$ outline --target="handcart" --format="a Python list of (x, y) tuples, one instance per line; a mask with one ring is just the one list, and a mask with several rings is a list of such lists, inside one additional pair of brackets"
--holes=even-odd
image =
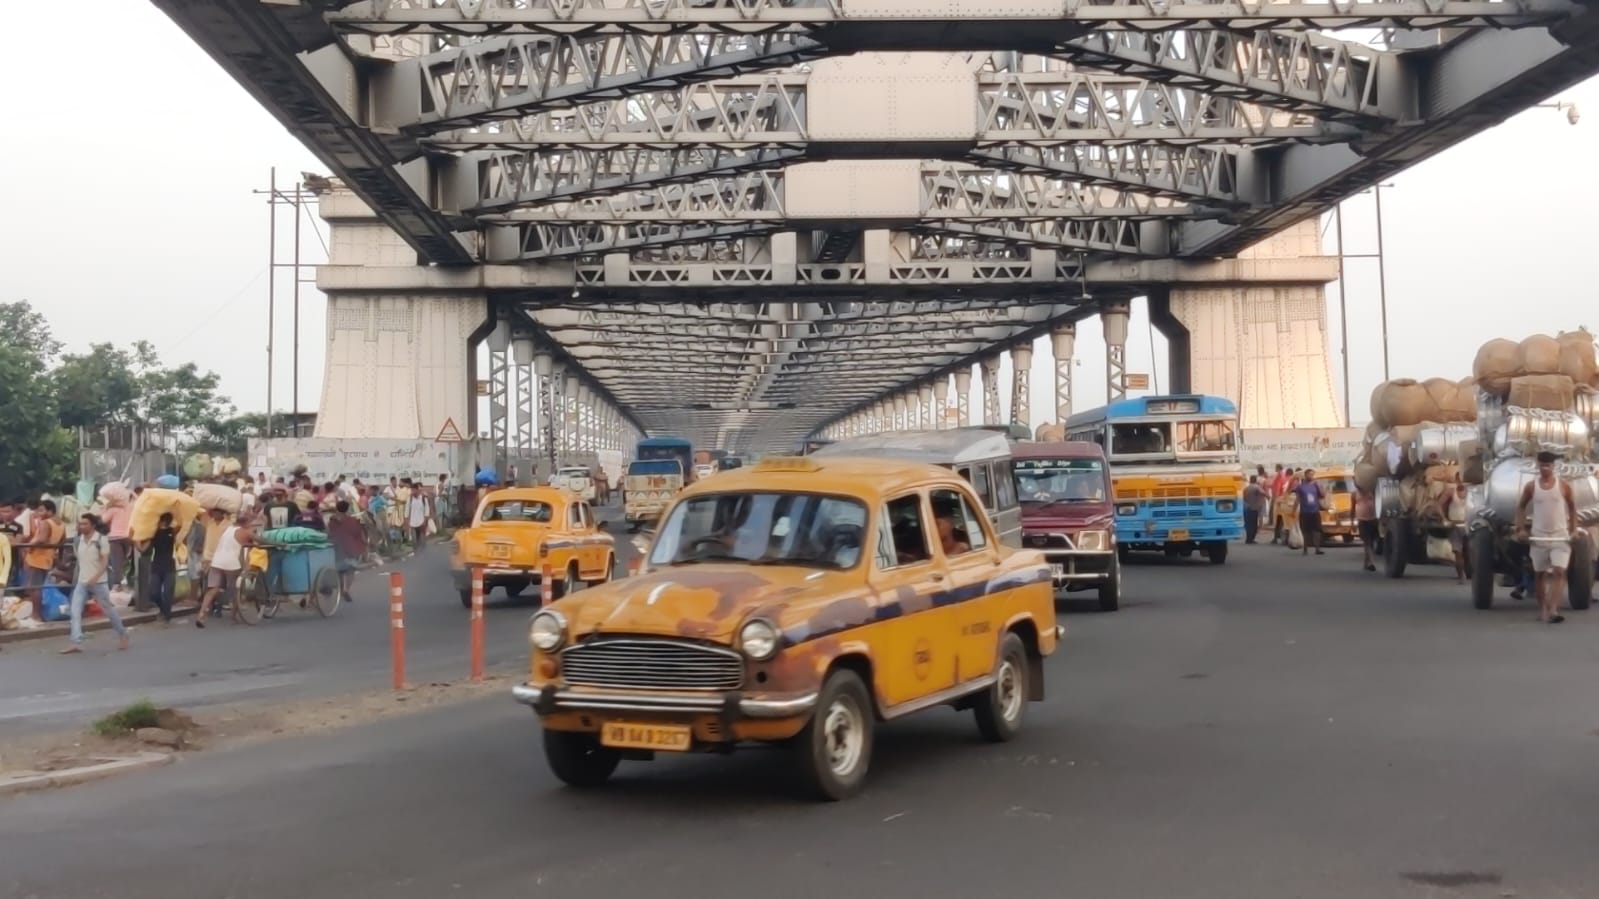
[(333, 616), (339, 607), (343, 592), (334, 548), (330, 545), (312, 544), (307, 545), (256, 543), (267, 551), (267, 563), (264, 571), (253, 568), (240, 587), (241, 606), (254, 606), (261, 617), (273, 618), (285, 601), (295, 602), (302, 608), (313, 607), (324, 618)]

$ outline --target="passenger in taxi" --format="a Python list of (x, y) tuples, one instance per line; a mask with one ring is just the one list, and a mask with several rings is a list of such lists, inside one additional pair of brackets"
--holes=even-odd
[(935, 527), (940, 539), (943, 554), (948, 558), (972, 551), (968, 536), (956, 523), (957, 509), (948, 503), (936, 503), (934, 509)]

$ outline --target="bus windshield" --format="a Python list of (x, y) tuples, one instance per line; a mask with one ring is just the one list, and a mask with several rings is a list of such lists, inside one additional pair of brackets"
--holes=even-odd
[(1236, 452), (1235, 428), (1232, 422), (1224, 419), (1177, 421), (1176, 452), (1180, 455), (1196, 453), (1210, 454)]
[(1114, 456), (1161, 456), (1181, 458), (1199, 455), (1210, 457), (1237, 452), (1235, 425), (1228, 419), (1187, 419), (1187, 420), (1115, 423), (1111, 425), (1112, 442), (1108, 452)]

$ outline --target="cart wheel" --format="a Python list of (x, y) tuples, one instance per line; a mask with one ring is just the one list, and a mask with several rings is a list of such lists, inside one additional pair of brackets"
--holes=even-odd
[(334, 568), (324, 567), (317, 572), (312, 584), (311, 600), (322, 617), (331, 617), (338, 610), (342, 597), (342, 589), (338, 572)]
[(241, 575), (236, 585), (232, 604), (235, 619), (251, 626), (258, 624), (265, 617), (269, 617), (276, 612), (275, 604), (268, 598), (264, 579), (255, 571), (248, 571)]

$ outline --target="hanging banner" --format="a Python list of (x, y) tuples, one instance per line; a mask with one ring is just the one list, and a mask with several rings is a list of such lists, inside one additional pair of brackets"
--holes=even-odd
[(1361, 450), (1364, 434), (1362, 428), (1328, 428), (1324, 429), (1242, 429), (1241, 434), (1241, 459), (1250, 471), (1260, 464), (1272, 471), (1277, 464), (1295, 468), (1351, 465)]
[(286, 477), (302, 465), (314, 483), (323, 483), (335, 480), (342, 475), (348, 480), (387, 481), (391, 478), (410, 478), (432, 483), (443, 473), (462, 480), (471, 476), (471, 460), (476, 457), (471, 444), (447, 444), (424, 440), (347, 439), (328, 438), (284, 438), (272, 440), (254, 439), (249, 441), (249, 470), (251, 474), (264, 473), (271, 479)]

